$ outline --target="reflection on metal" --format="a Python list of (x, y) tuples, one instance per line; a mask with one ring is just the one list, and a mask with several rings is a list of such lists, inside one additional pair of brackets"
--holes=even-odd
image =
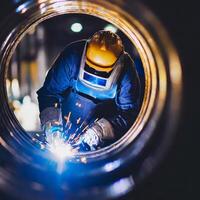
[(115, 160), (117, 161), (110, 162), (104, 165), (104, 168), (106, 172), (110, 172), (116, 169), (120, 166), (121, 162), (120, 164), (120, 160)]
[[(98, 197), (99, 194), (104, 195), (102, 199), (120, 196), (126, 193), (151, 172), (163, 156), (172, 140), (174, 135), (173, 133), (179, 114), (181, 94), (182, 76), (180, 62), (175, 49), (164, 29), (154, 16), (149, 11), (139, 4), (134, 1), (101, 0), (81, 0), (69, 1), (40, 0), (36, 1), (30, 1), (17, 7), (15, 11), (10, 16), (9, 20), (10, 24), (2, 30), (4, 31), (1, 37), (0, 66), (0, 84), (2, 87), (0, 93), (1, 111), (0, 109), (1, 131), (1, 145), (7, 148), (13, 157), (13, 162), (23, 163), (23, 167), (27, 170), (27, 166), (36, 172), (53, 173), (55, 169), (49, 163), (54, 162), (48, 154), (34, 147), (33, 143), (23, 130), (10, 110), (8, 103), (4, 100), (8, 98), (4, 86), (5, 82), (4, 77), (9, 65), (12, 54), (18, 44), (27, 32), (44, 20), (59, 15), (71, 13), (79, 13), (91, 15), (101, 18), (112, 24), (125, 33), (135, 46), (141, 58), (145, 74), (145, 92), (140, 112), (135, 122), (128, 132), (119, 140), (113, 144), (107, 147), (94, 152), (76, 154), (74, 158), (68, 161), (69, 168), (66, 172), (66, 177), (62, 183), (68, 185), (64, 188), (70, 187), (67, 183), (69, 175), (75, 178), (83, 180), (90, 179), (94, 179), (97, 186), (99, 179), (94, 178), (98, 175), (98, 177), (103, 176), (108, 173), (110, 174), (118, 170), (122, 172), (123, 167), (129, 164), (133, 166), (145, 148), (147, 143), (159, 135), (159, 148), (152, 146), (153, 150), (149, 149), (149, 154), (143, 158), (140, 169), (128, 178), (122, 178), (118, 180), (114, 177), (108, 187), (102, 188), (90, 187), (94, 189), (81, 190), (80, 193), (72, 195), (82, 195), (82, 199), (88, 199), (89, 196)], [(24, 185), (21, 182), (26, 183), (29, 177), (24, 178), (23, 174), (19, 172), (23, 178), (19, 184), (13, 176), (13, 190)], [(5, 176), (1, 176), (1, 180), (4, 184), (4, 188), (11, 188)], [(25, 191), (23, 194), (23, 199), (33, 198)], [(78, 163), (81, 165), (81, 169), (73, 167), (70, 171), (70, 167)], [(48, 196), (52, 194), (48, 188), (45, 194)], [(14, 136), (10, 136), (8, 132), (12, 132)], [(27, 186), (27, 191), (32, 191)], [(49, 186), (50, 183), (44, 183)], [(111, 188), (108, 193), (108, 188)]]
[(128, 193), (131, 189), (132, 188), (133, 188), (135, 183), (134, 182), (133, 178), (131, 177), (125, 177), (127, 178), (123, 178), (114, 183), (110, 188), (110, 191), (108, 191), (112, 194), (116, 194), (114, 195), (117, 196), (119, 195)]

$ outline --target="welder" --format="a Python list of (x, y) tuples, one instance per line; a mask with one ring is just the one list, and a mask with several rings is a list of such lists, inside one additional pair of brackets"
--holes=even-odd
[(74, 42), (65, 47), (49, 70), (43, 86), (37, 91), (39, 104), (41, 124), (46, 134), (47, 141), (51, 140), (53, 136), (60, 133), (64, 133), (63, 137), (74, 144), (78, 144), (82, 147), (81, 151), (96, 150), (110, 144), (123, 136), (133, 123), (139, 111), (140, 93), (140, 85), (139, 80), (134, 63), (130, 56), (125, 50), (121, 38), (116, 34), (109, 31), (102, 30), (95, 33), (92, 37), (87, 40), (82, 40)]

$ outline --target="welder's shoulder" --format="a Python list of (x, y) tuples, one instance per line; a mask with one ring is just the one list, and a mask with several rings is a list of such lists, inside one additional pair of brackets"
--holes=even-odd
[(136, 67), (134, 62), (130, 55), (129, 54), (125, 52), (124, 57), (124, 72), (130, 73), (133, 74), (138, 73), (136, 71)]
[(64, 56), (75, 55), (81, 56), (85, 46), (86, 42), (86, 40), (79, 40), (74, 42), (73, 42), (67, 45), (62, 52), (62, 53)]
[(125, 52), (124, 55), (124, 61), (125, 65), (129, 65), (127, 66), (133, 65), (134, 66), (135, 65), (134, 62), (129, 53)]

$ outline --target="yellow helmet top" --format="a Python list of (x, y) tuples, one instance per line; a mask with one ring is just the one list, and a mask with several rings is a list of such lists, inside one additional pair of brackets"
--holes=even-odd
[(123, 45), (121, 40), (119, 36), (109, 31), (99, 31), (93, 35), (88, 44), (86, 51), (86, 62), (88, 66), (98, 71), (109, 72), (113, 69), (115, 63), (120, 56), (123, 50)]

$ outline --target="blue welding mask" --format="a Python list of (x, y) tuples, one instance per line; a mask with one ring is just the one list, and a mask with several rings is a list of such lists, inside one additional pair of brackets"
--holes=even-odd
[(121, 70), (122, 72), (124, 54), (123, 47), (121, 40), (117, 35), (109, 31), (99, 31), (93, 35), (91, 39), (86, 42), (82, 56), (78, 78), (76, 86), (76, 90), (97, 99), (111, 99), (115, 97), (117, 89), (117, 81), (119, 77)]

